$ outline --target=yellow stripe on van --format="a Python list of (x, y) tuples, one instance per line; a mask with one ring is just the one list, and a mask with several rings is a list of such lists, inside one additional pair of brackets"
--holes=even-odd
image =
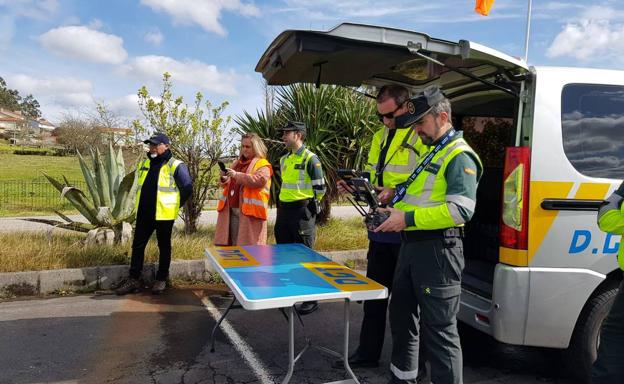
[(521, 266), (528, 266), (532, 260), (557, 216), (560, 211), (554, 210), (545, 210), (540, 207), (544, 198), (567, 198), (574, 184), (573, 182), (558, 182), (532, 181), (530, 184), (529, 215), (528, 219), (529, 223), (529, 240), (527, 257), (523, 264), (514, 264)]
[(611, 185), (612, 184), (594, 183), (582, 183), (579, 187), (574, 197), (576, 199), (590, 199), (601, 200), (605, 198)]
[(527, 262), (527, 256), (528, 250), (523, 250), (513, 249), (505, 247), (499, 247), (499, 259), (501, 263), (518, 266), (525, 266)]
[[(528, 251), (516, 250), (503, 247), (499, 247), (500, 255), (500, 261), (507, 264), (521, 266), (528, 266), (538, 250), (560, 211), (556, 210), (545, 210), (541, 208), (542, 201), (547, 198), (559, 198), (563, 199), (568, 198), (570, 192), (574, 186), (574, 182), (555, 182), (535, 181), (530, 183), (529, 214), (529, 238)], [(611, 184), (596, 183), (581, 183), (574, 197), (577, 199), (605, 199)]]

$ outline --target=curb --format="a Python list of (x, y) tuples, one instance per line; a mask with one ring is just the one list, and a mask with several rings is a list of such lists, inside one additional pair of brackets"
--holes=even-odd
[[(108, 290), (128, 275), (128, 265), (114, 265), (112, 266), (90, 267), (83, 268), (36, 271), (28, 272), (0, 273), (0, 296), (29, 296), (50, 294), (65, 291)], [(208, 260), (172, 261), (170, 268), (170, 278), (178, 278), (192, 280), (209, 280), (210, 275), (215, 272), (211, 264)], [(338, 264), (349, 260), (366, 258), (367, 250), (336, 251), (319, 252)], [(154, 279), (156, 272), (156, 264), (145, 264), (142, 277), (146, 282)]]

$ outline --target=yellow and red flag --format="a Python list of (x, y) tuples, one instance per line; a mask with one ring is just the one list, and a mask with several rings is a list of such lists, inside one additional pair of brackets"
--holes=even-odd
[(493, 5), (495, 0), (476, 0), (475, 9), (476, 12), (484, 16), (488, 15)]

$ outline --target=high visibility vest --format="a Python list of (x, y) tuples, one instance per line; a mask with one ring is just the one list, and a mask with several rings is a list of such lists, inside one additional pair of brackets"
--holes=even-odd
[(397, 129), (386, 153), (384, 164), (379, 164), (379, 160), (381, 149), (385, 146), (389, 133), (389, 129), (385, 126), (375, 133), (372, 140), (367, 163), (366, 170), (370, 172), (372, 184), (379, 186), (379, 176), (376, 174), (379, 169), (383, 174), (383, 179), (384, 187), (394, 188), (398, 184), (403, 182), (409, 177), (413, 170), (417, 167), (420, 156), (426, 153), (428, 148), (422, 142), (417, 134), (411, 128)]
[[(243, 186), (242, 191), (242, 199), (240, 207), (241, 211), (244, 215), (254, 217), (265, 220), (268, 218), (268, 209), (270, 193), (271, 179), (269, 176), (269, 180), (265, 186), (258, 188), (252, 188)], [(268, 167), (270, 172), (271, 177), (273, 173), (272, 168), (268, 160), (264, 159), (256, 158), (249, 165), (246, 172), (248, 174), (252, 174), (262, 167)], [(221, 197), (217, 205), (217, 210), (220, 211), (225, 208), (228, 196), (229, 196), (230, 185), (229, 183), (224, 185)]]
[[(466, 198), (463, 196), (447, 196), (446, 192), (447, 188), (447, 184), (445, 176), (446, 169), (451, 160), (461, 153), (466, 152), (474, 159), (477, 164), (477, 180), (479, 180), (483, 171), (483, 167), (479, 157), (465, 141), (463, 138), (459, 137), (449, 143), (433, 157), (430, 163), (416, 178), (409, 186), (403, 199), (395, 204), (395, 208), (408, 212), (415, 210), (418, 207), (433, 207), (442, 205), (451, 202), (455, 199), (457, 203), (466, 204)], [(435, 218), (436, 228), (447, 228), (459, 226), (464, 226), (461, 223), (462, 218), (456, 217), (447, 209), (442, 211), (440, 217)], [(406, 231), (420, 229), (424, 229), (413, 226), (405, 228)]]
[(280, 165), (282, 181), (279, 197), (279, 200), (283, 202), (291, 202), (314, 198), (313, 183), (307, 171), (307, 164), (314, 154), (305, 147), (301, 154), (290, 153), (283, 156), (280, 160)]
[[(182, 161), (172, 158), (169, 161), (161, 166), (158, 179), (156, 206), (156, 220), (175, 220), (178, 215), (180, 207), (180, 193), (174, 179), (174, 175), (175, 171)], [(150, 168), (150, 160), (147, 159), (140, 164), (138, 171), (138, 184), (136, 202), (136, 206), (138, 209), (142, 186)]]
[[(598, 215), (598, 223), (599, 227), (602, 231), (618, 235), (624, 234), (624, 204), (621, 204), (623, 198), (614, 193), (606, 199), (608, 206), (600, 209)], [(618, 264), (620, 269), (624, 270), (624, 246), (620, 245), (617, 256)]]

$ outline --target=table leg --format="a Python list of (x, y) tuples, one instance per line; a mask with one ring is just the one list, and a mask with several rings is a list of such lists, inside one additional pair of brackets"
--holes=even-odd
[(215, 352), (215, 334), (220, 325), (225, 318), (229, 312), (234, 306), (236, 302), (236, 298), (234, 297), (229, 305), (226, 310), (217, 322), (213, 328), (211, 334), (210, 341), (211, 345), (211, 349), (210, 352), (213, 353)]
[(295, 360), (294, 355), (294, 321), (293, 306), (286, 308), (286, 311), (288, 316), (289, 328), (289, 344), (288, 348), (289, 360), (289, 365), (287, 373), (281, 384), (285, 384), (289, 382), (292, 376), (294, 369)]
[(343, 356), (343, 361), (345, 369), (349, 374), (353, 380), (355, 384), (360, 384), (357, 378), (354, 374), (349, 365), (348, 359), (349, 349), (349, 331), (350, 315), (349, 308), (350, 300), (345, 298), (344, 309), (344, 333)]

